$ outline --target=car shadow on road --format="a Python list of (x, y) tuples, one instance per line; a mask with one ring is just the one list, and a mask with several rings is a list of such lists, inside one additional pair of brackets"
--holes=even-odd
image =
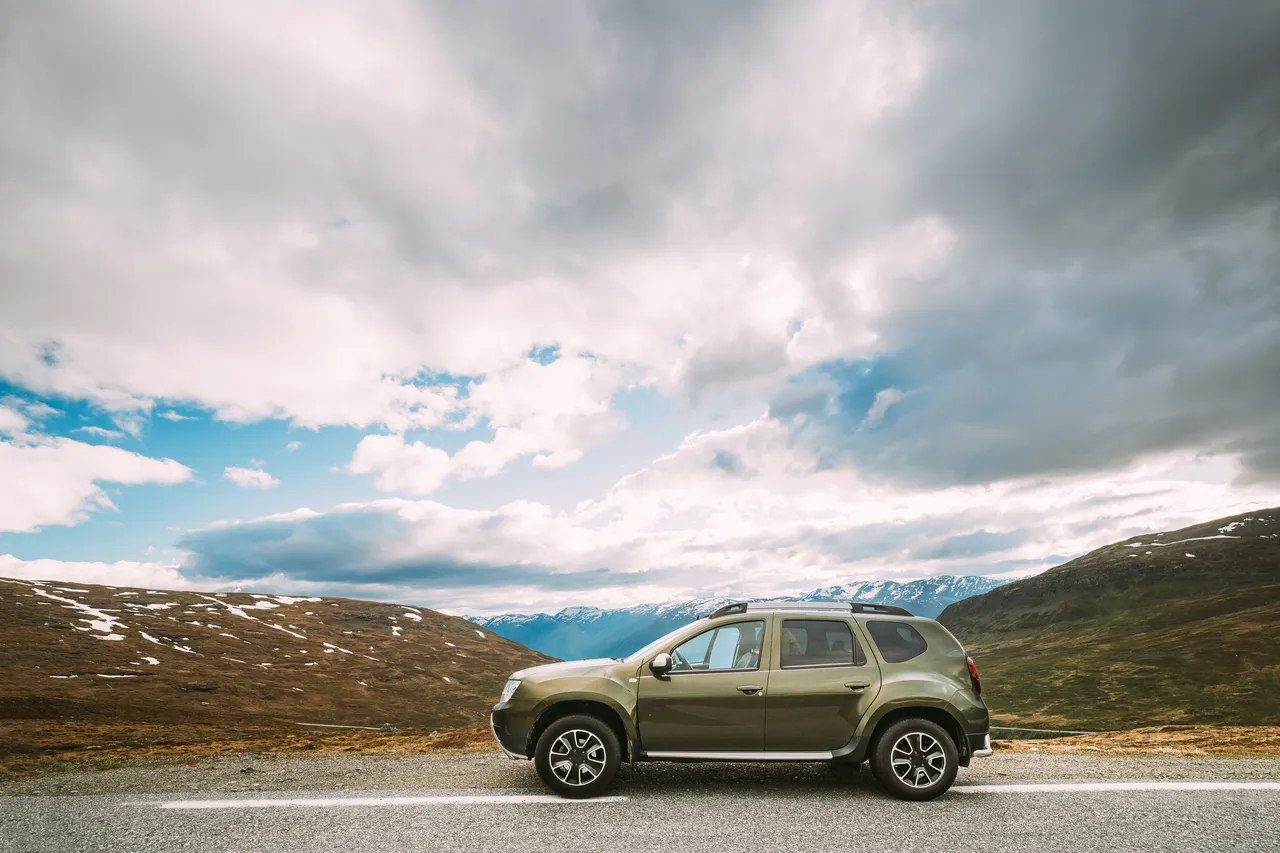
[(643, 762), (621, 767), (615, 789), (618, 794), (639, 794), (647, 791), (676, 792), (685, 790), (703, 795), (722, 793), (728, 795), (737, 795), (748, 789), (763, 793), (814, 795), (818, 793), (884, 795), (878, 784), (864, 764), (859, 770), (847, 765), (754, 763), (676, 762)]

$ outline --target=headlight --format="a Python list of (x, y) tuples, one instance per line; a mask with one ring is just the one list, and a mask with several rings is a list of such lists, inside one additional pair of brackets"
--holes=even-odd
[(512, 678), (507, 680), (502, 691), (498, 704), (505, 704), (514, 694), (520, 683), (519, 679)]

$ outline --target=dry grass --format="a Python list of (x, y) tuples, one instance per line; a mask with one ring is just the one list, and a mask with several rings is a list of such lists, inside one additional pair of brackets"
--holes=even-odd
[(341, 729), (299, 728), (235, 728), (201, 725), (108, 725), (53, 721), (5, 721), (0, 732), (0, 770), (21, 775), (72, 762), (105, 769), (137, 760), (191, 760), (231, 753), (323, 754), (327, 753), (402, 754), (480, 752), (496, 749), (490, 732), (480, 727), (430, 731), (421, 730), (390, 732)]
[(1124, 731), (1041, 740), (1010, 740), (993, 742), (994, 749), (1016, 752), (1040, 752), (1058, 754), (1166, 755), (1183, 756), (1257, 756), (1280, 757), (1280, 726), (1162, 726)]

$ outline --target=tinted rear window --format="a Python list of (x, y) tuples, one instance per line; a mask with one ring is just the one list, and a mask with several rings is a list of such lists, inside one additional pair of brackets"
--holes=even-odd
[(856, 642), (847, 623), (833, 620), (788, 620), (782, 622), (781, 666), (785, 668), (815, 666), (842, 666), (861, 665), (865, 663), (861, 649)]
[(867, 621), (867, 628), (886, 663), (904, 662), (922, 654), (927, 648), (927, 643), (915, 628), (908, 623), (889, 621)]

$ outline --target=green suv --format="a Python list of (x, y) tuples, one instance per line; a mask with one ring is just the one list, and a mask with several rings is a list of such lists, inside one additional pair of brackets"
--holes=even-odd
[(516, 672), (509, 678), (491, 715), (492, 732), (503, 750), (511, 758), (532, 759), (545, 785), (566, 797), (593, 797), (608, 791), (623, 760), (808, 761), (857, 765), (867, 760), (877, 779), (896, 797), (924, 801), (945, 792), (973, 756), (990, 756), (989, 718), (976, 668), (954, 636), (935, 620), (913, 616), (902, 608), (861, 603), (742, 602), (730, 604), (659, 639), (627, 657), (549, 664)]

